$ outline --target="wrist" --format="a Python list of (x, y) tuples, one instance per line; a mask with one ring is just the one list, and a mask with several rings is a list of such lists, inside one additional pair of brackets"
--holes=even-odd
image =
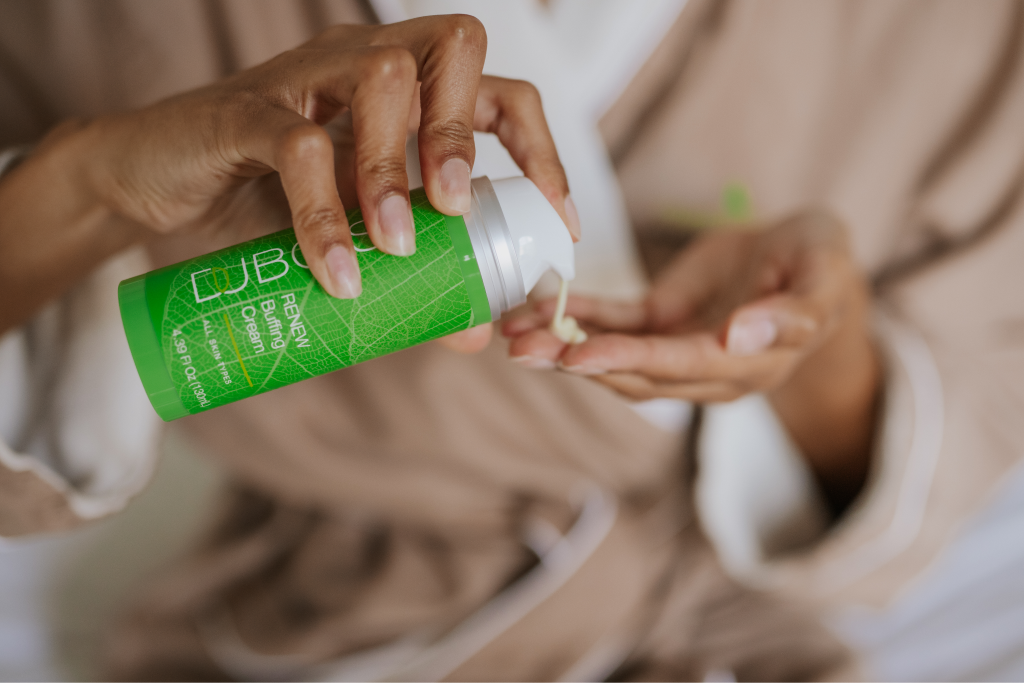
[(77, 242), (83, 251), (96, 257), (105, 258), (140, 242), (148, 234), (144, 227), (126, 217), (117, 202), (117, 193), (111, 190), (116, 184), (112, 182), (115, 159), (121, 155), (118, 137), (106, 116), (90, 120), (72, 120), (61, 125), (43, 140), (39, 147), (40, 154), (44, 155), (47, 170), (55, 180), (50, 191), (63, 193), (60, 209), (67, 217), (69, 228), (63, 238)]
[(773, 407), (816, 476), (833, 510), (838, 513), (845, 509), (860, 491), (867, 477), (874, 434), (877, 403), (882, 383), (882, 368), (867, 322), (867, 296), (829, 340), (809, 356), (786, 383), (770, 395)]
[(124, 157), (117, 124), (111, 121), (111, 117), (99, 117), (86, 121), (74, 121), (64, 124), (52, 133), (59, 148), (55, 153), (59, 158), (57, 163), (64, 172), (64, 183), (78, 207), (81, 214), (92, 216), (95, 223), (108, 225), (116, 232), (124, 232), (128, 222), (118, 198), (115, 167), (118, 159)]
[(23, 322), (51, 299), (59, 295), (107, 258), (138, 241), (141, 236), (137, 227), (117, 217), (104, 202), (90, 182), (93, 139), (87, 123), (72, 121), (60, 125), (44, 138), (28, 157), (0, 181), (0, 283), (8, 303), (0, 316), (0, 333)]

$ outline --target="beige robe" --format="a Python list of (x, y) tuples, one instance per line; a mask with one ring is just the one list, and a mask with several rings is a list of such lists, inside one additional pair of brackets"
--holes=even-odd
[[(755, 592), (727, 577), (694, 517), (691, 491), (700, 424), (693, 424), (685, 444), (645, 422), (614, 394), (579, 377), (524, 371), (505, 362), (501, 341), (479, 357), (459, 357), (430, 344), (183, 420), (180, 425), (237, 478), (207, 541), (141, 598), (110, 646), (111, 675), (156, 678), (335, 677), (358, 653), (414, 635), (414, 654), (436, 643), (459, 645), (459, 624), (487, 622), (480, 613), (496, 594), (517, 597), (544, 580), (545, 534), (572, 540), (591, 504), (609, 520), (581, 565), (477, 650), (423, 661), (404, 671), (454, 679), (543, 679), (563, 677), (700, 678), (710, 671), (731, 670), (741, 679), (795, 679), (850, 675), (848, 655), (813, 619), (815, 611), (851, 601), (883, 605), (917, 574), (1020, 454), (1021, 354), (1020, 253), (1023, 86), (1020, 3), (876, 2), (693, 2), (602, 124), (638, 233), (650, 240), (734, 219), (738, 187), (746, 217), (765, 221), (811, 204), (828, 206), (849, 222), (856, 257), (878, 284), (879, 338), (887, 359), (885, 404), (871, 480), (853, 508), (811, 549), (767, 561), (746, 579), (764, 589)], [(0, 146), (30, 142), (61, 118), (141, 105), (257, 62), (299, 42), (332, 20), (371, 20), (364, 8), (340, 3), (250, 3), (227, 1), (88, 5), (29, 3), (0, 5)], [(9, 534), (74, 524), (76, 516), (46, 482), (0, 467), (0, 523)]]

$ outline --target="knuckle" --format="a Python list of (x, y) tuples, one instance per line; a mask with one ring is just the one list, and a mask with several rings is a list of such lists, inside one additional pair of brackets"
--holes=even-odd
[(368, 159), (361, 159), (357, 164), (357, 174), (363, 181), (371, 181), (377, 186), (379, 191), (384, 192), (390, 190), (401, 190), (406, 177), (406, 168), (404, 160), (391, 157), (376, 156)]
[(210, 104), (214, 108), (213, 115), (219, 115), (228, 121), (250, 121), (259, 113), (265, 111), (268, 105), (273, 106), (281, 100), (270, 84), (260, 81), (251, 82), (242, 80), (228, 95), (215, 98)]
[(289, 129), (282, 137), (279, 144), (279, 149), (283, 156), (290, 160), (301, 160), (320, 155), (326, 152), (333, 152), (332, 142), (328, 134), (320, 126), (310, 123), (305, 125), (297, 125)]
[(539, 90), (533, 83), (523, 80), (510, 80), (508, 88), (516, 101), (529, 104), (535, 104), (539, 105), (541, 102), (541, 96)]
[(444, 34), (447, 41), (457, 43), (462, 49), (475, 50), (486, 49), (487, 40), (485, 27), (479, 19), (469, 15), (458, 14), (449, 16), (444, 19)]
[(296, 227), (315, 240), (323, 246), (327, 245), (332, 242), (335, 232), (344, 225), (346, 220), (343, 212), (338, 209), (329, 207), (323, 207), (303, 213), (296, 217)]
[(423, 131), (429, 137), (447, 147), (446, 152), (450, 154), (455, 154), (463, 152), (467, 144), (471, 144), (473, 139), (473, 129), (469, 122), (455, 118), (446, 118), (441, 120), (431, 121), (426, 124)]
[(408, 50), (398, 47), (378, 47), (371, 50), (363, 66), (363, 74), (365, 78), (380, 81), (398, 83), (411, 83), (416, 81), (418, 67), (415, 57)]

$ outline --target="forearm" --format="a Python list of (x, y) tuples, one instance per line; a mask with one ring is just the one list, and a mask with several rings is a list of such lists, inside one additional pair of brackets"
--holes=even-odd
[(62, 294), (107, 258), (138, 241), (144, 233), (137, 225), (118, 217), (101, 199), (92, 184), (90, 163), (96, 156), (94, 151), (99, 143), (95, 128), (78, 122), (68, 122), (51, 132), (26, 160), (0, 180), (0, 290), (3, 294), (0, 310), (0, 334), (24, 322), (48, 302)]

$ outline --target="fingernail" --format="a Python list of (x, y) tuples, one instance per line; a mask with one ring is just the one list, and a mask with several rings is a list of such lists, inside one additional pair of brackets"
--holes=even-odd
[(345, 299), (352, 299), (358, 297), (362, 291), (362, 287), (359, 267), (354, 252), (340, 245), (330, 249), (325, 257), (325, 261), (335, 289), (332, 293), (336, 298)]
[(581, 226), (577, 210), (574, 202), (570, 196), (567, 196), (564, 203), (566, 216), (568, 221), (568, 228), (575, 241), (581, 240)]
[(591, 366), (581, 365), (564, 365), (559, 362), (558, 368), (566, 372), (579, 375), (590, 376), (606, 374), (607, 370)]
[(531, 356), (529, 355), (510, 357), (510, 360), (525, 368), (540, 370), (550, 370), (556, 367), (555, 362), (549, 359)]
[(410, 206), (407, 200), (402, 195), (391, 195), (383, 200), (378, 207), (378, 219), (381, 230), (382, 246), (387, 253), (400, 256), (409, 256), (415, 252), (415, 234)]
[(471, 172), (470, 166), (463, 159), (453, 158), (444, 163), (440, 172), (440, 188), (449, 209), (460, 214), (466, 213), (470, 210), (471, 204), (470, 188)]
[(757, 318), (753, 319), (736, 321), (729, 327), (726, 346), (729, 353), (735, 355), (750, 355), (758, 353), (768, 348), (775, 340), (777, 336), (777, 328), (774, 322), (766, 318)]

